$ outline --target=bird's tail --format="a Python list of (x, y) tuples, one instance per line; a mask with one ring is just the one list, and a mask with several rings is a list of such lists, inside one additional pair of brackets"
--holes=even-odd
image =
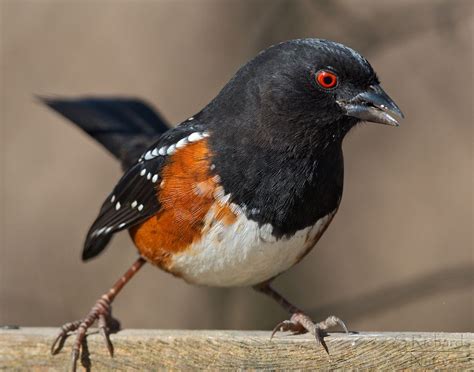
[(144, 151), (148, 147), (162, 134), (169, 129), (163, 118), (148, 104), (138, 99), (132, 98), (104, 97), (84, 97), (69, 99), (60, 98), (38, 97), (42, 102), (71, 121), (93, 138), (100, 143), (120, 161), (124, 170), (132, 165)]

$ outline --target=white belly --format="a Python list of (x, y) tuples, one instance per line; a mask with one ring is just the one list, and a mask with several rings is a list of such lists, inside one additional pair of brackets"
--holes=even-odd
[(185, 280), (191, 283), (203, 285), (226, 287), (235, 286), (249, 286), (257, 284), (269, 279), (285, 271), (295, 264), (308, 250), (312, 248), (333, 217), (336, 211), (333, 212), (318, 220), (316, 224), (298, 231), (292, 237), (277, 239), (272, 236), (272, 226), (268, 224), (259, 227), (257, 223), (246, 218), (244, 214), (239, 214), (234, 224), (227, 225), (220, 221), (211, 226), (206, 234), (188, 250), (173, 255), (170, 267), (170, 271), (179, 273)]

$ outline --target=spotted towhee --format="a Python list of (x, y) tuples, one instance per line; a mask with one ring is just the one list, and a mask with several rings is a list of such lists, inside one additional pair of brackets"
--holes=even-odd
[(87, 261), (102, 252), (114, 234), (127, 229), (139, 253), (139, 258), (116, 284), (102, 296), (84, 319), (64, 325), (52, 347), (53, 354), (58, 352), (66, 336), (76, 329), (77, 334), (72, 353), (74, 369), (86, 331), (96, 320), (112, 355), (113, 348), (108, 336), (111, 326), (110, 303), (144, 263), (148, 262), (193, 284), (224, 287), (249, 286), (269, 295), (289, 311), (292, 317), (276, 326), (274, 331), (310, 332), (327, 349), (323, 338), (328, 327), (338, 324), (347, 330), (342, 321), (333, 316), (317, 324), (270, 287), (271, 280), (298, 263), (315, 245), (337, 212), (343, 189), (343, 156), (341, 147), (344, 136), (359, 122), (366, 121), (397, 126), (402, 112), (382, 89), (375, 72), (367, 60), (354, 50), (335, 42), (317, 39), (304, 39), (284, 42), (266, 49), (242, 67), (217, 96), (201, 111), (176, 127), (169, 130), (157, 113), (138, 100), (89, 98), (73, 100), (43, 99), (45, 103), (77, 124), (106, 147), (121, 160), (126, 171), (105, 201), (86, 238), (82, 258)]

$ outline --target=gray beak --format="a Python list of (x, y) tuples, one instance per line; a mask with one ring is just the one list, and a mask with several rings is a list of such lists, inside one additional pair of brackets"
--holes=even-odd
[(399, 126), (399, 122), (396, 118), (404, 118), (404, 115), (395, 103), (385, 92), (379, 85), (372, 85), (368, 90), (358, 94), (348, 101), (337, 101), (341, 108), (345, 111), (345, 115), (355, 117), (365, 121), (390, 125), (395, 126)]

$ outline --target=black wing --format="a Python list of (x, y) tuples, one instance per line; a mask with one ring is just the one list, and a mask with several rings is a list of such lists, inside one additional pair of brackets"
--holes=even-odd
[(187, 143), (203, 138), (202, 129), (195, 124), (187, 122), (167, 132), (151, 147), (144, 152), (138, 161), (125, 173), (102, 205), (99, 215), (91, 227), (87, 235), (82, 256), (83, 260), (92, 258), (99, 254), (105, 247), (114, 233), (131, 227), (142, 222), (158, 212), (160, 207), (157, 195), (157, 189), (162, 181), (161, 172), (164, 165), (172, 154)]
[(164, 119), (149, 105), (141, 100), (134, 98), (102, 97), (86, 97), (70, 99), (40, 97), (39, 99), (48, 106), (73, 122), (89, 135), (99, 142), (121, 161), (123, 169), (127, 169), (133, 164), (143, 151), (157, 141), (158, 137), (169, 129)]

